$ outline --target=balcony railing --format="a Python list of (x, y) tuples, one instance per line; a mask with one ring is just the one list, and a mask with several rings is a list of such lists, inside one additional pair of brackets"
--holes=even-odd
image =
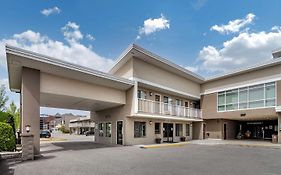
[(69, 127), (95, 127), (95, 123), (91, 122), (92, 123), (86, 122), (88, 123), (80, 122), (75, 122), (73, 123), (69, 123)]
[(202, 111), (199, 109), (194, 108), (190, 108), (182, 106), (172, 105), (172, 104), (154, 101), (149, 100), (145, 99), (138, 99), (138, 112), (140, 112), (152, 114), (164, 115), (180, 117), (188, 118), (193, 119), (202, 119)]

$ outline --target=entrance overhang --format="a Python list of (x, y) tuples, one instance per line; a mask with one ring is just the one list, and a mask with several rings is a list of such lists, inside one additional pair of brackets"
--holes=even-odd
[(19, 92), (21, 88), (21, 78), (22, 68), (25, 67), (40, 70), (40, 72), (48, 73), (67, 78), (69, 78), (90, 83), (99, 84), (99, 85), (117, 89), (122, 90), (126, 90), (133, 86), (134, 82), (130, 80), (122, 78), (99, 71), (67, 62), (54, 58), (43, 55), (11, 46), (6, 45), (7, 62), (9, 77), (9, 86), (12, 91)]
[(70, 63), (54, 58), (21, 49), (11, 46), (6, 46), (7, 61), (9, 80), (9, 86), (12, 92), (22, 92), (22, 73), (24, 68), (28, 68), (38, 70), (40, 73), (40, 106), (47, 107), (52, 107), (70, 109), (86, 110), (90, 111), (93, 110), (101, 110), (126, 104), (126, 91), (134, 85), (133, 81), (88, 68)]

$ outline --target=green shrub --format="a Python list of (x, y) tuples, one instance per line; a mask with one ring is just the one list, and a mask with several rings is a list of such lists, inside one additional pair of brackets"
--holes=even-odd
[(70, 133), (70, 131), (66, 129), (64, 125), (62, 126), (61, 126), (60, 130), (62, 131), (60, 132), (67, 134), (65, 133)]
[(14, 116), (6, 112), (1, 112), (0, 110), (0, 122), (6, 123), (11, 125), (9, 126), (11, 126), (14, 133), (15, 135), (16, 130), (15, 132), (15, 127)]
[(14, 151), (16, 147), (15, 136), (13, 130), (13, 129), (10, 125), (6, 123), (0, 122), (0, 151)]

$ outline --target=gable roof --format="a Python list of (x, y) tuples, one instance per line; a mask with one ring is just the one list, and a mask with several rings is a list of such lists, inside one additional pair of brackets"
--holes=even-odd
[(133, 57), (144, 60), (145, 61), (156, 66), (181, 76), (199, 83), (203, 83), (204, 82), (204, 78), (203, 77), (188, 70), (172, 62), (141, 47), (135, 44), (131, 44), (120, 56), (117, 60), (116, 62), (109, 72), (111, 74), (113, 74), (127, 62), (127, 61)]
[(265, 68), (268, 68), (277, 65), (281, 64), (281, 57), (277, 58), (276, 58), (268, 60), (262, 63), (260, 63), (250, 66), (238, 69), (222, 74), (215, 76), (210, 77), (205, 79), (205, 82), (208, 82), (213, 81), (230, 77), (235, 76), (246, 73), (254, 71)]
[[(168, 60), (149, 51), (135, 44), (131, 44), (119, 57), (109, 72), (111, 74), (113, 74), (127, 62), (130, 58), (134, 57), (138, 58), (155, 65), (156, 66), (161, 67), (174, 73), (178, 75), (180, 75), (188, 79), (190, 79), (201, 84), (208, 82), (230, 77), (235, 76), (257, 70), (269, 67), (276, 65), (281, 64), (281, 57), (275, 57), (266, 61), (262, 63), (260, 63), (250, 66), (238, 69), (221, 74), (206, 78), (201, 76), (182, 67)], [(279, 53), (281, 49), (272, 52), (273, 54), (278, 52)]]

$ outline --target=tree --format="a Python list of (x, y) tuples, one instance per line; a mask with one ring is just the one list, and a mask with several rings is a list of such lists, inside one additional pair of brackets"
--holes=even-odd
[(6, 104), (9, 99), (7, 95), (6, 94), (6, 89), (5, 85), (1, 85), (0, 88), (0, 111), (2, 111), (2, 112), (6, 110)]
[(14, 118), (15, 128), (18, 129), (19, 129), (20, 119), (19, 107), (18, 109), (14, 102), (13, 102), (9, 105), (9, 109), (8, 107), (7, 112), (13, 116)]

